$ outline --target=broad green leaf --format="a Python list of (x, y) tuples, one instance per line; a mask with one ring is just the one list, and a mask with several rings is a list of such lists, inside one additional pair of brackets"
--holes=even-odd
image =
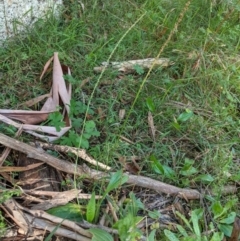
[(155, 241), (155, 237), (156, 229), (152, 230), (148, 237), (147, 236), (147, 241)]
[(184, 166), (182, 168), (180, 172), (181, 175), (188, 176), (192, 175), (198, 172), (197, 169), (192, 166), (194, 162), (194, 161), (187, 158), (185, 158)]
[(199, 221), (202, 217), (203, 215), (203, 209), (201, 208), (197, 209), (194, 209), (194, 211), (196, 214), (198, 218)]
[(177, 228), (180, 233), (185, 237), (188, 237), (188, 235), (186, 231), (181, 225), (177, 225)]
[(175, 129), (179, 131), (181, 128), (180, 124), (176, 122), (173, 122), (172, 125)]
[(92, 240), (93, 241), (114, 241), (113, 237), (107, 232), (104, 230), (97, 228), (90, 228), (88, 231), (93, 235)]
[(78, 147), (79, 147), (79, 143), (80, 145), (80, 147), (85, 149), (88, 149), (89, 147), (89, 143), (87, 139), (82, 136), (83, 137), (78, 137), (76, 140), (77, 145), (75, 146)]
[(92, 120), (88, 121), (87, 121), (85, 125), (85, 131), (88, 132), (92, 132), (96, 127), (95, 122)]
[(197, 173), (198, 172), (197, 169), (191, 166), (192, 167), (188, 167), (190, 168), (184, 170), (183, 168), (180, 172), (181, 175), (186, 176), (190, 176)]
[(214, 215), (214, 219), (218, 217), (222, 214), (223, 210), (223, 208), (220, 202), (218, 201), (217, 201), (213, 203), (212, 207), (212, 211)]
[(184, 238), (180, 240), (182, 241), (202, 241), (204, 240), (200, 240), (196, 237), (193, 237), (189, 236), (188, 237), (184, 237)]
[(219, 232), (214, 232), (214, 233), (211, 239), (209, 240), (212, 241), (222, 241), (224, 237), (224, 234)]
[(193, 112), (189, 110), (186, 110), (186, 111), (180, 114), (177, 119), (179, 122), (185, 122), (190, 119), (193, 115)]
[(193, 160), (186, 158), (184, 160), (184, 168), (188, 169), (190, 167), (194, 164), (194, 160)]
[(93, 132), (92, 131), (92, 136), (99, 137), (100, 136), (100, 132), (96, 130)]
[(138, 74), (140, 75), (144, 73), (144, 70), (140, 65), (136, 64), (135, 66), (134, 64), (134, 69), (137, 73)]
[(134, 214), (129, 213), (121, 219), (116, 222), (113, 226), (113, 227), (118, 229), (120, 238), (120, 240), (124, 241), (127, 240), (138, 240), (137, 237), (138, 239), (141, 235), (141, 230), (136, 227), (139, 222), (143, 219), (143, 217), (132, 215)]
[(88, 139), (90, 139), (92, 135), (91, 134), (86, 132), (87, 133), (83, 133), (83, 138)]
[[(208, 241), (208, 238), (206, 236), (202, 236), (201, 239), (201, 241)], [(218, 240), (221, 241), (223, 240)]]
[(120, 170), (116, 172), (112, 174), (111, 173), (111, 177), (105, 192), (108, 193), (113, 190), (117, 188), (126, 182), (127, 182), (128, 178), (126, 175), (125, 176), (121, 170)]
[(83, 207), (77, 204), (69, 203), (68, 204), (61, 206), (55, 207), (48, 210), (46, 212), (50, 214), (61, 218), (66, 219), (77, 222), (81, 222), (83, 220), (84, 210), (83, 212)]
[(160, 162), (156, 158), (154, 155), (151, 155), (150, 158), (152, 168), (155, 172), (159, 174), (164, 175), (164, 169)]
[(146, 100), (147, 108), (148, 106), (149, 111), (154, 112), (155, 110), (155, 106), (152, 98), (150, 97), (149, 96)]
[(96, 207), (95, 192), (93, 192), (89, 201), (87, 207), (86, 215), (87, 221), (91, 223), (94, 219), (95, 215)]
[(223, 209), (223, 213), (228, 213), (229, 209), (233, 208), (238, 201), (238, 199), (231, 199), (233, 200), (229, 200), (224, 206)]
[(73, 147), (77, 146), (78, 148), (78, 142), (77, 144), (76, 140), (79, 136), (74, 132), (76, 131), (70, 130), (69, 129), (68, 136), (64, 136), (62, 137), (60, 143), (62, 144), (60, 145), (75, 146)]
[(232, 232), (232, 228), (233, 229), (232, 225), (222, 224), (218, 224), (218, 227), (220, 231), (224, 233), (225, 236), (230, 237)]
[(134, 193), (132, 192), (130, 192), (129, 195), (131, 201), (129, 203), (126, 207), (126, 209), (132, 213), (133, 215), (137, 215), (137, 214), (139, 210), (139, 209), (144, 210), (144, 208), (145, 208), (143, 203), (142, 203), (140, 199), (137, 199)]
[(176, 215), (180, 218), (182, 219), (182, 220), (193, 233), (193, 230), (189, 222), (185, 217), (186, 216), (184, 216), (178, 211), (176, 211)]
[(174, 170), (170, 167), (165, 165), (163, 165), (164, 173), (164, 175), (168, 178), (172, 178), (176, 176), (176, 174)]
[(74, 85), (74, 84), (78, 84), (80, 82), (74, 78), (70, 75), (67, 74), (63, 76), (65, 80), (66, 80), (70, 83)]
[(53, 112), (55, 113), (50, 113), (48, 117), (49, 123), (49, 125), (53, 125), (56, 129), (57, 132), (61, 131), (61, 127), (65, 127), (65, 122), (63, 121), (63, 117), (61, 113), (59, 112)]
[(173, 178), (175, 176), (175, 172), (174, 171), (171, 167), (164, 165), (161, 164), (159, 160), (158, 161), (154, 155), (151, 155), (149, 159), (150, 159), (152, 168), (153, 170), (154, 171), (159, 174), (163, 175), (168, 178)]
[(228, 216), (229, 217), (220, 220), (219, 222), (223, 224), (232, 224), (234, 222), (236, 215), (236, 213), (235, 212), (231, 212)]
[(199, 175), (196, 179), (195, 177), (195, 181), (199, 181), (199, 180), (206, 183), (213, 182), (214, 180), (214, 178), (209, 174), (201, 174), (203, 175)]
[(155, 211), (148, 211), (148, 216), (152, 218), (153, 219), (159, 219), (161, 217), (161, 213), (157, 210), (153, 210)]
[(113, 190), (114, 189), (118, 188), (121, 184), (122, 182), (123, 174), (121, 170), (120, 170), (116, 172), (112, 174), (111, 173), (111, 177), (106, 190), (107, 193)]
[(231, 94), (232, 93), (227, 92), (226, 95), (227, 99), (232, 102), (235, 103), (236, 103), (236, 101)]
[(194, 209), (191, 214), (191, 218), (193, 225), (194, 233), (196, 234), (197, 238), (197, 239), (201, 237), (201, 233), (198, 221), (198, 216), (196, 212), (195, 211)]
[(78, 129), (80, 129), (82, 127), (83, 123), (83, 119), (79, 118), (72, 118), (72, 124), (73, 128)]
[[(71, 98), (70, 105), (70, 115), (71, 117), (76, 116), (78, 118), (79, 118), (79, 114), (85, 114), (87, 110), (87, 105), (84, 104), (80, 101), (76, 101), (72, 99)], [(95, 112), (93, 110), (89, 109), (88, 110), (88, 114), (92, 114), (91, 115)]]
[(174, 233), (170, 231), (165, 229), (164, 232), (165, 236), (171, 241), (179, 241), (179, 240)]

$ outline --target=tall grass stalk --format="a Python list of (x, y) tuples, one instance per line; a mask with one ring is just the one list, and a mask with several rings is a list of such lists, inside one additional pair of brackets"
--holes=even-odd
[(173, 36), (175, 32), (177, 32), (178, 27), (181, 22), (182, 21), (185, 14), (188, 9), (190, 4), (192, 0), (189, 0), (185, 5), (178, 18), (166, 41), (164, 43), (160, 49), (156, 57), (148, 71), (140, 86), (138, 90), (135, 98), (125, 119), (122, 129), (123, 130), (136, 103), (142, 90), (142, 89), (146, 82), (156, 63), (156, 61), (160, 56), (166, 47), (169, 43)]
[[(96, 84), (95, 84), (92, 92), (91, 93), (90, 98), (88, 102), (87, 107), (84, 118), (83, 123), (83, 125), (81, 133), (83, 134), (87, 118), (87, 114), (90, 108), (90, 105), (97, 87), (98, 86), (101, 79), (107, 67), (107, 65), (105, 65), (98, 78)], [(145, 15), (147, 13), (143, 13), (127, 30), (119, 40), (110, 54), (106, 62), (109, 63), (113, 55), (123, 40), (127, 35)], [(78, 147), (79, 148), (80, 148), (82, 140), (82, 134), (79, 142)], [(76, 175), (74, 175), (74, 183), (76, 189), (76, 180), (75, 182)], [(76, 157), (76, 161), (75, 163), (77, 167), (77, 161), (78, 159)]]

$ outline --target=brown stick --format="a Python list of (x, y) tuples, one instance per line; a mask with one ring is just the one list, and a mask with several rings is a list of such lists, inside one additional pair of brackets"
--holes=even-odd
[(136, 72), (135, 68), (136, 65), (139, 66), (144, 69), (150, 69), (154, 61), (155, 65), (155, 67), (167, 67), (173, 65), (174, 63), (169, 60), (171, 59), (165, 58), (148, 58), (146, 59), (142, 59), (125, 61), (121, 62), (109, 62), (111, 63), (104, 62), (103, 61), (102, 66), (94, 67), (94, 71), (98, 73), (102, 71), (103, 71), (104, 68), (109, 67), (116, 69), (124, 73), (129, 73)]
[(61, 171), (66, 172), (72, 174), (84, 175), (85, 174), (83, 168), (79, 166), (77, 166), (66, 161), (61, 160), (50, 155), (46, 153), (42, 150), (40, 150), (22, 142), (16, 140), (5, 135), (0, 133), (0, 143), (12, 149), (17, 150), (28, 155), (28, 157), (36, 159), (42, 161), (55, 168)]
[[(30, 157), (44, 162), (53, 167), (61, 171), (72, 174), (79, 175), (84, 175), (88, 178), (95, 179), (93, 180), (98, 180), (103, 177), (107, 178), (110, 174), (91, 169), (85, 165), (81, 166), (72, 164), (67, 161), (64, 161), (54, 157), (46, 153), (42, 150), (40, 150), (22, 142), (16, 140), (0, 133), (0, 143), (6, 146), (19, 151), (25, 153)], [(201, 195), (197, 190), (190, 189), (180, 188), (146, 177), (134, 175), (125, 174), (128, 178), (128, 183), (150, 189), (167, 194), (172, 195), (178, 195), (183, 198), (188, 199), (199, 199)]]
[(104, 170), (109, 170), (112, 168), (108, 166), (98, 161), (97, 161), (91, 157), (86, 153), (86, 150), (74, 147), (73, 147), (58, 145), (49, 144), (49, 143), (38, 142), (39, 145), (44, 149), (48, 149), (57, 151), (67, 153), (72, 153), (86, 161), (93, 165), (94, 165), (103, 169)]
[[(126, 174), (125, 172), (123, 175), (127, 176), (129, 178), (128, 179), (127, 183), (153, 190), (164, 193), (169, 195), (178, 196), (185, 199), (198, 199), (202, 196), (201, 195), (199, 191), (193, 189), (179, 188), (175, 186), (161, 182), (162, 181), (155, 180), (151, 178), (138, 175)], [(102, 178), (100, 177), (105, 177), (109, 176), (102, 172), (91, 169), (89, 167), (85, 166), (84, 167), (85, 172), (89, 174), (92, 178), (96, 180)]]
[[(40, 229), (44, 230), (48, 230), (50, 232), (56, 231), (54, 235), (58, 235), (80, 241), (90, 241), (92, 236), (90, 232), (84, 229), (72, 221), (63, 219), (49, 214), (43, 211), (39, 210), (30, 210), (19, 205), (14, 199), (10, 199), (4, 202), (4, 207), (12, 213), (11, 217), (14, 221), (20, 219), (21, 221), (18, 225), (23, 228), (24, 234), (28, 234), (32, 237), (33, 229), (34, 228)], [(57, 224), (61, 224), (57, 229), (56, 228)], [(25, 224), (23, 225), (20, 224)]]
[[(3, 152), (1, 157), (0, 158), (0, 166), (2, 166), (5, 160), (8, 156), (11, 150), (11, 148), (5, 148), (4, 152)], [(15, 136), (16, 137), (20, 136), (22, 132), (22, 126), (20, 126)]]

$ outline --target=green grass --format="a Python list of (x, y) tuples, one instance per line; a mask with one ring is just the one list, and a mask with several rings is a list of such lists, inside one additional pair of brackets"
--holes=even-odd
[[(239, 194), (224, 196), (218, 191), (224, 186), (238, 182), (240, 178), (239, 165), (240, 146), (239, 141), (240, 121), (239, 96), (240, 92), (239, 77), (240, 24), (239, 15), (240, 6), (238, 1), (221, 1), (217, 2), (193, 0), (179, 25), (178, 29), (160, 56), (169, 58), (175, 63), (171, 67), (153, 70), (145, 81), (146, 73), (127, 75), (120, 78), (117, 72), (110, 69), (106, 70), (99, 81), (99, 75), (92, 72), (94, 67), (107, 60), (118, 42), (135, 22), (145, 13), (143, 17), (117, 46), (111, 60), (120, 61), (152, 57), (156, 57), (171, 32), (183, 9), (186, 1), (161, 1), (157, 0), (147, 1), (140, 0), (126, 1), (86, 1), (84, 11), (77, 1), (65, 1), (65, 7), (62, 18), (56, 19), (50, 13), (45, 20), (38, 20), (32, 29), (27, 28), (24, 35), (17, 35), (12, 39), (7, 41), (0, 50), (0, 76), (1, 85), (0, 108), (18, 108), (19, 103), (42, 94), (50, 87), (50, 83), (38, 81), (44, 63), (57, 51), (62, 62), (70, 66), (74, 80), (73, 99), (89, 105), (93, 112), (91, 117), (100, 133), (100, 137), (94, 136), (89, 140), (88, 153), (98, 160), (113, 167), (114, 170), (123, 168), (117, 157), (141, 156), (141, 174), (181, 187), (190, 187), (200, 189), (216, 189), (218, 194), (205, 202), (210, 206), (219, 200), (223, 206), (230, 200), (239, 198)], [(147, 120), (149, 108), (147, 104), (148, 99), (153, 107), (152, 114), (157, 131), (155, 141), (151, 138)], [(130, 118), (120, 121), (118, 114), (122, 108)], [(189, 203), (192, 210), (196, 208), (207, 208), (198, 202)], [(232, 205), (230, 210), (239, 214), (239, 201)], [(151, 156), (159, 163), (161, 168), (153, 168)], [(89, 77), (90, 81), (81, 89), (79, 87), (82, 81)], [(135, 144), (129, 144), (121, 140), (119, 136), (124, 136)], [(213, 179), (211, 183), (203, 178), (203, 174)], [(84, 119), (84, 114), (80, 114), (74, 117)], [(105, 117), (97, 114), (100, 108)], [(186, 160), (193, 160), (187, 168)], [(144, 85), (138, 97), (137, 94), (142, 84)], [(193, 115), (183, 119), (190, 111)], [(78, 136), (82, 132), (75, 130)], [(214, 212), (211, 208), (207, 212)], [(95, 191), (88, 189), (89, 193)]]

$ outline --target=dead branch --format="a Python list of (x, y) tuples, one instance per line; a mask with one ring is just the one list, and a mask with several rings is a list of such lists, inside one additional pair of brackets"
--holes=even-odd
[[(1, 167), (8, 156), (11, 150), (12, 149), (7, 147), (3, 152), (1, 157), (0, 158), (0, 165)], [(21, 135), (22, 131), (22, 127), (21, 125), (15, 135), (15, 137), (19, 137)]]
[(40, 142), (36, 143), (38, 144), (44, 149), (48, 149), (57, 151), (65, 153), (71, 153), (81, 158), (91, 164), (101, 168), (101, 169), (105, 170), (109, 170), (112, 168), (100, 162), (95, 160), (86, 153), (86, 150), (78, 148), (65, 146), (59, 145), (55, 145), (47, 143)]
[(46, 153), (42, 150), (40, 150), (22, 142), (16, 140), (0, 133), (0, 143), (12, 149), (17, 150), (28, 155), (28, 157), (36, 159), (46, 163), (47, 164), (59, 170), (67, 173), (81, 175), (85, 175), (85, 173), (82, 167), (78, 166), (77, 166), (66, 161), (61, 160), (50, 155)]
[[(135, 175), (124, 173), (128, 178), (128, 179), (127, 183), (142, 187), (164, 193), (169, 195), (178, 196), (185, 199), (198, 199), (202, 196), (201, 195), (199, 191), (193, 189), (179, 188), (175, 186), (168, 184), (162, 182), (157, 180), (151, 179), (151, 178), (138, 175)], [(102, 172), (91, 169), (88, 167), (84, 165), (85, 174), (86, 173), (88, 173), (93, 179), (97, 180), (103, 177), (108, 177), (108, 175)]]
[(129, 73), (136, 72), (136, 66), (138, 66), (144, 69), (149, 69), (154, 63), (154, 67), (167, 67), (174, 64), (174, 63), (167, 58), (148, 58), (146, 59), (132, 60), (120, 62), (109, 62), (111, 63), (104, 62), (103, 61), (102, 66), (94, 67), (94, 71), (98, 73), (103, 71), (106, 67), (109, 67), (115, 69), (124, 73)]
[[(91, 169), (85, 165), (81, 166), (72, 164), (67, 161), (61, 160), (46, 153), (42, 150), (40, 150), (22, 142), (16, 140), (0, 133), (0, 143), (6, 146), (24, 153), (30, 157), (44, 162), (49, 165), (61, 171), (72, 174), (85, 176), (91, 179), (98, 180), (104, 177), (105, 178), (109, 177), (109, 173), (105, 173), (100, 171), (98, 171)], [(201, 195), (197, 190), (190, 189), (180, 188), (146, 177), (128, 174), (123, 174), (128, 176), (128, 183), (150, 189), (167, 194), (176, 196), (178, 195), (183, 198), (188, 199), (199, 199)]]
[(92, 236), (91, 233), (77, 225), (77, 224), (69, 220), (65, 220), (49, 214), (43, 211), (35, 210), (30, 210), (19, 205), (14, 199), (10, 199), (4, 202), (5, 208), (9, 210), (9, 211), (13, 215), (9, 216), (15, 220), (21, 220), (21, 225), (17, 224), (24, 229), (24, 234), (32, 235), (33, 231), (33, 227), (34, 228), (45, 230), (51, 232), (60, 224), (55, 233), (55, 235), (58, 235), (76, 240), (83, 241), (90, 241)]
[(24, 167), (18, 167), (6, 166), (2, 167), (1, 166), (0, 173), (5, 172), (22, 172), (24, 171), (33, 169), (42, 165), (44, 164), (42, 163), (37, 163), (35, 164), (31, 164)]
[[(58, 199), (65, 198), (69, 198), (69, 196), (72, 197), (80, 199), (90, 199), (91, 197), (91, 195), (90, 194), (80, 193), (81, 190), (72, 189), (72, 190), (65, 191), (61, 192), (48, 191), (44, 191), (40, 190), (41, 191), (31, 190), (23, 190), (24, 192), (25, 193), (38, 196), (46, 196), (54, 198), (60, 198)], [(95, 194), (95, 199), (99, 199), (103, 197)]]
[(72, 231), (66, 228), (58, 227), (55, 231), (55, 229), (57, 225), (43, 219), (37, 218), (39, 217), (34, 217), (28, 214), (26, 214), (26, 216), (29, 220), (31, 223), (33, 227), (40, 229), (47, 230), (50, 232), (54, 232), (55, 235), (64, 237), (75, 240), (80, 241), (91, 241), (91, 238), (88, 238), (76, 233), (76, 230)]
[[(82, 195), (81, 190), (71, 189), (73, 190), (70, 190), (62, 192), (44, 191), (28, 190), (24, 190), (23, 189), (24, 193), (32, 194), (30, 195), (45, 196), (52, 197), (52, 199), (45, 200), (40, 202), (41, 203), (36, 204), (31, 207), (31, 210), (48, 210), (48, 209), (69, 203), (71, 201), (76, 198), (81, 199), (90, 199), (92, 195), (88, 194), (83, 194)], [(95, 199), (100, 199), (101, 197), (102, 196), (96, 195)]]

